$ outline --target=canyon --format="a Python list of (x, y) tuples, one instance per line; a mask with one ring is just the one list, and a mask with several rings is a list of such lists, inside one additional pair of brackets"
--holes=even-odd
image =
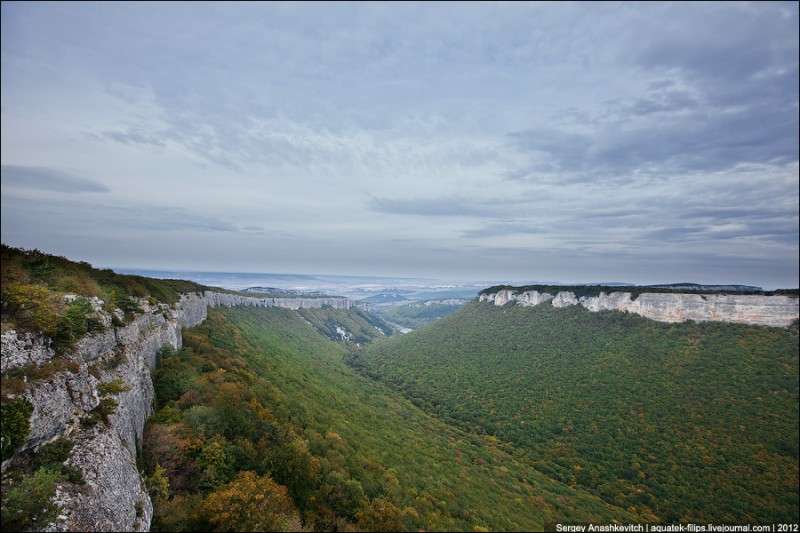
[[(143, 298), (138, 301), (141, 312), (126, 324), (114, 327), (113, 316), (122, 317), (121, 311), (104, 312), (100, 298), (91, 298), (92, 306), (104, 327), (102, 331), (85, 335), (68, 354), (56, 354), (51, 340), (42, 335), (11, 330), (2, 333), (2, 373), (23, 372), (27, 368), (54, 368), (52, 374), (45, 379), (24, 379), (26, 386), (19, 396), (31, 403), (30, 430), (25, 441), (16, 451), (16, 455), (42, 446), (59, 438), (67, 438), (74, 443), (68, 464), (80, 470), (84, 485), (59, 484), (54, 499), (60, 510), (57, 519), (46, 528), (51, 531), (149, 531), (153, 508), (144, 480), (137, 467), (136, 457), (141, 445), (145, 423), (153, 411), (154, 393), (151, 371), (158, 365), (158, 353), (165, 347), (178, 350), (182, 345), (181, 329), (198, 325), (207, 318), (208, 308), (237, 306), (299, 308), (329, 306), (339, 309), (349, 309), (352, 303), (344, 298), (258, 298), (223, 292), (184, 293), (174, 306), (162, 303), (153, 303)], [(107, 419), (108, 427), (98, 424), (87, 426), (84, 422), (101, 405), (100, 385), (117, 381), (126, 389), (114, 396), (117, 408)], [(3, 471), (14, 461), (13, 457), (3, 462)]]

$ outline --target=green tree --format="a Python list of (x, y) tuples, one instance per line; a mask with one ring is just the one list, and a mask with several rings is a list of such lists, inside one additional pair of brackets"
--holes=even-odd
[(31, 476), (26, 477), (19, 482), (9, 487), (3, 487), (2, 510), (2, 527), (4, 531), (19, 531), (31, 529), (42, 529), (56, 518), (58, 509), (52, 498), (59, 475), (58, 470), (47, 468), (40, 468)]
[(0, 418), (2, 428), (0, 434), (0, 451), (2, 456), (2, 460), (5, 460), (13, 455), (14, 451), (25, 441), (30, 430), (30, 424), (29, 419), (34, 408), (26, 398), (18, 398), (11, 401), (3, 402), (0, 406)]

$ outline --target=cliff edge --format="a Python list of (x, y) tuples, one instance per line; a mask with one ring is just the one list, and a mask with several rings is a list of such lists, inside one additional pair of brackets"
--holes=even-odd
[(800, 315), (799, 299), (792, 295), (714, 294), (659, 292), (641, 292), (637, 293), (622, 291), (605, 292), (601, 291), (596, 295), (578, 296), (574, 291), (560, 291), (554, 294), (532, 290), (516, 290), (510, 287), (490, 292), (482, 292), (478, 300), (500, 306), (513, 302), (523, 306), (535, 306), (549, 301), (555, 307), (580, 305), (593, 312), (610, 310), (634, 313), (660, 322), (707, 321), (719, 321), (779, 327), (790, 326)]
[(52, 502), (57, 506), (57, 517), (53, 522), (37, 524), (35, 528), (54, 531), (148, 531), (152, 515), (152, 504), (144, 481), (137, 467), (137, 457), (146, 420), (153, 412), (154, 392), (151, 373), (158, 363), (158, 353), (163, 348), (179, 349), (182, 345), (181, 330), (201, 323), (207, 318), (207, 308), (241, 306), (301, 308), (305, 306), (350, 308), (349, 299), (258, 298), (213, 291), (184, 294), (173, 306), (142, 298), (136, 302), (141, 312), (126, 323), (122, 323), (123, 312), (117, 309), (105, 311), (102, 299), (90, 298), (93, 314), (102, 327), (80, 338), (72, 350), (56, 354), (52, 339), (40, 334), (11, 330), (2, 333), (1, 362), (6, 401), (29, 405), (29, 429), (23, 441), (14, 445), (14, 454), (2, 462), (4, 476), (17, 460), (28, 461), (47, 443), (70, 442), (64, 465), (77, 473), (76, 479), (58, 481)]

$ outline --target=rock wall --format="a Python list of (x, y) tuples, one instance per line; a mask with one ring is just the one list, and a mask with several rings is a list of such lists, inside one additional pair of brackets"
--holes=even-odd
[[(142, 440), (144, 425), (153, 411), (154, 392), (151, 373), (158, 363), (157, 354), (165, 345), (178, 350), (182, 345), (181, 329), (194, 326), (206, 320), (208, 307), (226, 307), (241, 306), (300, 308), (329, 306), (348, 310), (352, 302), (343, 298), (260, 298), (208, 291), (202, 294), (185, 294), (174, 307), (164, 304), (150, 305), (145, 299), (138, 302), (143, 312), (123, 326), (112, 327), (112, 314), (102, 310), (102, 301), (92, 300), (96, 315), (106, 327), (103, 331), (87, 335), (78, 341), (72, 353), (57, 357), (48, 339), (40, 335), (10, 331), (2, 333), (1, 365), (3, 374), (26, 366), (51, 367), (54, 371), (49, 377), (29, 382), (22, 394), (33, 405), (28, 438), (17, 452), (36, 448), (59, 437), (67, 437), (75, 443), (68, 462), (80, 470), (85, 480), (83, 487), (65, 483), (58, 487), (56, 500), (62, 510), (59, 517), (48, 529), (54, 531), (148, 531), (152, 515), (152, 504), (136, 465), (137, 450)], [(118, 405), (107, 426), (101, 423), (88, 427), (80, 422), (101, 402), (97, 385), (120, 379), (128, 390), (113, 396)], [(3, 462), (3, 470), (15, 459)], [(118, 309), (113, 314), (122, 315)]]
[(574, 305), (581, 305), (591, 311), (613, 310), (634, 313), (655, 320), (664, 322), (701, 321), (720, 321), (780, 327), (789, 326), (800, 314), (799, 298), (789, 296), (767, 296), (742, 294), (641, 293), (635, 300), (630, 292), (604, 292), (597, 296), (578, 297), (572, 292), (562, 291), (554, 295), (532, 291), (516, 292), (511, 289), (505, 289), (492, 293), (480, 294), (479, 301), (493, 302), (498, 307), (514, 301), (518, 305), (529, 306), (538, 305), (549, 300), (554, 307), (564, 307)]

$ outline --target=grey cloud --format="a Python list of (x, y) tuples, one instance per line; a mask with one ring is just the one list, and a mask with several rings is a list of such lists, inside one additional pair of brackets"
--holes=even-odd
[(7, 165), (1, 165), (2, 184), (7, 187), (41, 190), (68, 193), (101, 192), (109, 192), (109, 188), (102, 184), (89, 179), (74, 176), (60, 170), (46, 167)]
[(372, 198), (369, 204), (370, 208), (374, 211), (391, 214), (445, 217), (493, 217), (501, 215), (501, 209), (497, 206), (487, 205), (483, 202), (453, 197), (455, 198), (432, 198), (404, 199)]
[(472, 238), (497, 237), (511, 235), (538, 234), (544, 233), (542, 228), (529, 225), (525, 223), (509, 222), (504, 223), (496, 223), (487, 225), (480, 228), (467, 230), (461, 233), (463, 238)]
[[(100, 231), (106, 233), (112, 233), (122, 229), (161, 233), (165, 232), (188, 231), (211, 233), (234, 233), (240, 231), (237, 226), (225, 220), (191, 211), (180, 207), (122, 203), (89, 203), (72, 199), (36, 200), (3, 192), (3, 208), (10, 216), (33, 220), (39, 220), (38, 226), (47, 226), (49, 221), (53, 221), (53, 230), (58, 225), (60, 230), (83, 231)], [(14, 225), (26, 226), (18, 222)]]
[(630, 113), (636, 115), (647, 115), (657, 113), (681, 111), (694, 109), (699, 105), (696, 99), (690, 94), (684, 91), (679, 91), (671, 90), (659, 92), (646, 98), (637, 99), (629, 108)]
[[(660, 14), (668, 24), (654, 24), (651, 19), (640, 31), (647, 34), (646, 44), (633, 54), (631, 68), (638, 69), (642, 78), (653, 77), (645, 94), (634, 98), (617, 98), (593, 109), (589, 107), (580, 128), (535, 127), (510, 134), (512, 144), (532, 157), (529, 165), (510, 170), (508, 178), (538, 181), (580, 182), (602, 179), (633, 182), (637, 174), (664, 175), (673, 172), (726, 170), (747, 163), (784, 163), (798, 160), (798, 83), (797, 10), (774, 4), (751, 6), (740, 4), (726, 6), (701, 4), (687, 9), (664, 5)], [(564, 114), (574, 113), (573, 108), (565, 108)]]
[(767, 163), (782, 164), (798, 160), (798, 113), (787, 113), (785, 108), (749, 108), (742, 111), (707, 115), (701, 114), (664, 123), (625, 129), (604, 128), (591, 134), (580, 134), (542, 129), (536, 129), (510, 134), (515, 146), (524, 152), (545, 155), (546, 160), (508, 175), (511, 179), (525, 179), (557, 170), (575, 175), (559, 176), (563, 181), (589, 181), (602, 178), (633, 179), (637, 171), (660, 174), (672, 172), (725, 170), (745, 163)]
[(125, 131), (104, 131), (99, 136), (110, 140), (124, 144), (137, 144), (161, 147), (165, 147), (165, 143), (157, 136), (153, 134), (147, 134), (131, 130)]
[(263, 227), (257, 226), (244, 226), (240, 228), (240, 230), (247, 233), (256, 234), (263, 234), (265, 231)]
[[(3, 3), (3, 162), (45, 161), (53, 168), (89, 169), (114, 191), (97, 203), (54, 204), (39, 202), (37, 191), (3, 181), (3, 238), (29, 247), (49, 245), (67, 255), (82, 250), (131, 265), (145, 255), (150, 262), (305, 271), (334, 268), (451, 276), (455, 271), (479, 278), (506, 276), (662, 282), (699, 276), (762, 284), (797, 284), (797, 188), (798, 132), (797, 4), (687, 3), (617, 6), (610, 4), (540, 6), (533, 4), (451, 6), (442, 4), (329, 4), (311, 10), (290, 4), (219, 5), (205, 11), (171, 3), (154, 10), (140, 6)], [(509, 246), (495, 254), (492, 243)]]

